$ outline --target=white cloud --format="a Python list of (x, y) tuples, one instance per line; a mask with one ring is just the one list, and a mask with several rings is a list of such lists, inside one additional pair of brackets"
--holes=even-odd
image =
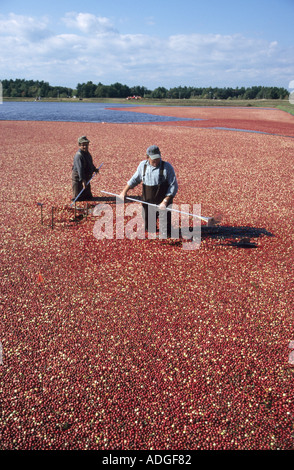
[(48, 27), (48, 19), (44, 18), (36, 21), (33, 17), (18, 15), (12, 13), (7, 16), (0, 15), (0, 37), (7, 38), (17, 38), (21, 41), (36, 42), (40, 40), (43, 40), (49, 37), (53, 34)]
[(152, 16), (148, 17), (146, 17), (145, 20), (146, 25), (151, 26), (155, 26), (156, 24), (155, 18)]
[(155, 35), (133, 34), (120, 34), (109, 19), (86, 13), (68, 13), (62, 20), (63, 28), (61, 32), (53, 31), (48, 18), (36, 18), (12, 14), (8, 17), (0, 16), (0, 37), (1, 41), (0, 60), (1, 78), (27, 78), (44, 80), (53, 85), (60, 85), (75, 87), (78, 82), (97, 81), (107, 84), (118, 82), (133, 85), (143, 85), (153, 89), (159, 86), (169, 87), (182, 85), (193, 86), (239, 86), (266, 85), (287, 86), (294, 76), (293, 49), (281, 49), (276, 41), (271, 42), (241, 35), (199, 34), (177, 34), (164, 38)]
[(66, 14), (66, 15), (62, 20), (68, 28), (75, 28), (86, 34), (90, 34), (102, 33), (112, 31), (116, 31), (109, 19), (104, 17), (98, 17), (92, 14), (88, 13), (79, 13), (71, 12)]

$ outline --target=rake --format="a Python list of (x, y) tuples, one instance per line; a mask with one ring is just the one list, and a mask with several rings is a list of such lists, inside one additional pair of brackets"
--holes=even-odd
[[(208, 226), (212, 226), (215, 225), (216, 221), (217, 220), (213, 217), (206, 217), (186, 212), (171, 208), (167, 207), (166, 206), (166, 210), (167, 210), (187, 215), (193, 217), (195, 217), (201, 220), (205, 221)], [(120, 199), (121, 199), (119, 195), (117, 194), (101, 190), (101, 192), (107, 194), (118, 197)], [(144, 201), (141, 202), (147, 205), (159, 208), (159, 206), (155, 204), (149, 203), (148, 203)], [(138, 200), (127, 196), (124, 198), (133, 201), (138, 202)]]

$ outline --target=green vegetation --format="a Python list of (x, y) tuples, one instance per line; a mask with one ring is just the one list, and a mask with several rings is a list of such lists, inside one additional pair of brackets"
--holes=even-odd
[(63, 87), (54, 87), (49, 85), (49, 83), (43, 81), (25, 80), (24, 79), (8, 80), (5, 79), (0, 82), (2, 82), (3, 94), (3, 98), (31, 98), (38, 99), (39, 97), (44, 98), (62, 98), (72, 96), (72, 89)]
[(277, 108), (294, 115), (294, 105), (289, 102), (289, 92), (284, 88), (256, 86), (249, 88), (205, 88), (183, 87), (172, 88), (168, 90), (162, 86), (152, 91), (140, 86), (130, 87), (117, 83), (108, 86), (101, 83), (96, 85), (92, 82), (77, 85), (76, 89), (50, 85), (46, 82), (20, 79), (12, 80), (3, 79), (2, 84), (4, 101), (36, 100), (40, 99), (44, 101), (59, 101), (70, 102), (74, 101), (104, 103), (124, 103), (128, 102), (144, 104), (159, 106), (240, 106), (266, 107)]
[(294, 115), (294, 104), (292, 104), (288, 101), (284, 102), (286, 103), (283, 102), (277, 106), (275, 106), (283, 111), (287, 112), (293, 115)]
[(168, 89), (164, 87), (158, 87), (152, 91), (143, 86), (138, 86), (130, 87), (117, 82), (111, 85), (95, 84), (91, 81), (81, 84), (79, 82), (75, 90), (67, 87), (51, 86), (48, 82), (19, 79), (13, 80), (2, 79), (3, 95), (4, 98), (52, 98), (59, 99), (76, 97), (82, 99), (97, 98), (129, 98), (136, 97), (148, 99), (189, 100), (239, 100), (268, 99), (272, 100), (288, 98), (289, 93), (285, 88), (256, 86), (248, 88), (243, 87), (239, 88), (185, 87), (180, 86)]

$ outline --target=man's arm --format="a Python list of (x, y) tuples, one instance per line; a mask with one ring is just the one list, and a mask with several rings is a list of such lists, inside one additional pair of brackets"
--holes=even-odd
[(119, 196), (123, 201), (126, 196), (129, 190), (132, 189), (142, 182), (142, 162), (141, 162), (133, 176), (131, 178), (126, 185), (123, 190), (120, 194)]
[(169, 204), (171, 199), (172, 199), (172, 197), (170, 194), (169, 196), (165, 196), (165, 197), (160, 204), (160, 208), (162, 205), (162, 208), (164, 208)]
[(79, 180), (83, 182), (85, 178), (83, 165), (82, 164), (81, 156), (80, 152), (78, 152), (75, 154), (74, 161), (74, 168), (77, 172), (79, 177)]
[(132, 188), (127, 184), (121, 193), (120, 192), (119, 198), (123, 200), (124, 200), (127, 195), (128, 191)]
[(166, 194), (164, 198), (160, 204), (160, 209), (165, 209), (170, 202), (175, 196), (178, 190), (178, 185), (176, 177), (175, 172), (172, 166), (166, 162), (167, 178), (167, 180), (169, 184)]

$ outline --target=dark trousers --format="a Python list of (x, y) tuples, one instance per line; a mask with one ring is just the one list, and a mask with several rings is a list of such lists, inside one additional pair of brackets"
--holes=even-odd
[[(157, 221), (159, 224), (159, 230), (163, 238), (170, 237), (171, 235), (171, 212), (166, 210), (160, 210), (156, 207), (151, 206), (143, 203), (143, 209), (142, 214), (145, 224), (145, 230), (151, 233), (156, 231), (157, 225)], [(158, 205), (161, 203), (165, 196), (168, 186), (168, 182), (163, 182), (162, 184), (154, 186), (142, 185), (142, 197), (143, 201), (153, 204)], [(169, 205), (173, 203), (171, 198)]]
[[(82, 190), (83, 186), (82, 181), (79, 180), (79, 177), (77, 172), (73, 171), (72, 174), (72, 187), (73, 199), (77, 199), (76, 198)], [(76, 200), (88, 200), (92, 198), (91, 186), (90, 182), (83, 191), (79, 198)], [(90, 175), (87, 180), (88, 182), (91, 177)]]
[(142, 204), (142, 215), (144, 222), (145, 226), (145, 230), (151, 233), (156, 233), (158, 230), (163, 238), (170, 237), (171, 235), (171, 212), (167, 210), (158, 210), (158, 208), (150, 206), (146, 204)]

